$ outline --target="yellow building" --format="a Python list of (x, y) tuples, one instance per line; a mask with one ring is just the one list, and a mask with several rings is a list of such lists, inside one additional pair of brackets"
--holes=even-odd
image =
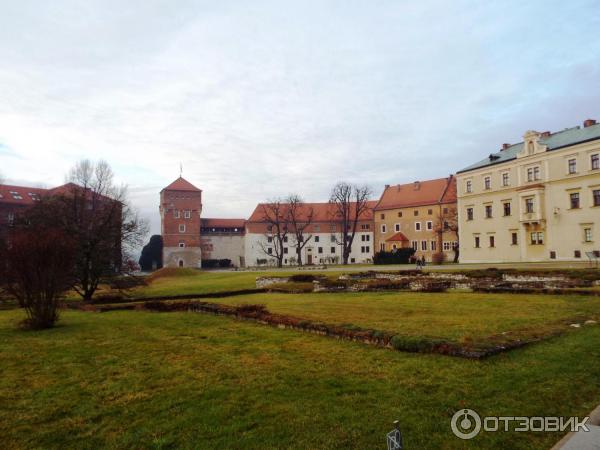
[(413, 247), (416, 251), (415, 255), (420, 258), (424, 256), (427, 261), (446, 259), (450, 261), (454, 260), (454, 249), (457, 244), (456, 185), (456, 177), (451, 177), (391, 186), (387, 185), (379, 201), (374, 209), (375, 239), (375, 251), (392, 251), (399, 248)]
[(525, 133), (523, 142), (514, 145), (504, 144), (502, 149), (483, 160), (458, 172), (457, 177), (460, 262), (494, 262), (576, 260), (586, 259), (586, 253), (600, 250), (600, 231), (598, 223), (600, 215), (600, 125), (591, 119), (585, 121), (583, 127), (577, 127), (554, 133), (530, 131)]

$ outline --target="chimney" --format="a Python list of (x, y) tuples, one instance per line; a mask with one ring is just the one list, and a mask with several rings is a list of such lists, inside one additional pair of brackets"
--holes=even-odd
[(541, 137), (544, 138), (549, 137), (551, 135), (550, 131), (545, 131), (541, 133)]
[(385, 189), (387, 189), (391, 186), (388, 184), (387, 184), (385, 185)]
[(507, 143), (503, 143), (502, 146), (502, 150), (506, 150), (507, 148), (511, 146), (511, 144)]
[(583, 122), (584, 129), (585, 128), (586, 128), (596, 124), (596, 120), (594, 119), (588, 119)]
[(419, 190), (420, 188), (420, 183), (419, 181), (415, 181), (414, 184), (414, 190)]

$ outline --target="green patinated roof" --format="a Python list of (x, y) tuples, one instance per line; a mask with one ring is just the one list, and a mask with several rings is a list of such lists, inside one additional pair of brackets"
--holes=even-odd
[[(539, 140), (540, 143), (547, 146), (548, 151), (556, 150), (565, 147), (596, 139), (600, 139), (600, 123), (583, 128), (577, 127), (554, 133), (547, 137)], [(486, 158), (457, 172), (460, 173), (465, 172), (485, 167), (499, 164), (516, 159), (517, 154), (523, 149), (523, 142), (512, 145), (504, 150), (492, 154)]]

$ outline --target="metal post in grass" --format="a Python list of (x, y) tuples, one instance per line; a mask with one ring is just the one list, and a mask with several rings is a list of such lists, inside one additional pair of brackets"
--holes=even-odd
[(388, 450), (403, 450), (402, 434), (401, 433), (399, 424), (399, 420), (395, 420), (393, 423), (395, 428), (387, 434), (387, 446)]

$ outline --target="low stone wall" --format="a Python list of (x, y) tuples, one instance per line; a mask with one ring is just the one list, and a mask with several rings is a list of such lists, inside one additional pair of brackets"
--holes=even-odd
[[(548, 276), (520, 274), (508, 274), (497, 271), (481, 271), (472, 276), (461, 273), (424, 272), (415, 270), (410, 271), (388, 272), (367, 271), (340, 275), (336, 281), (322, 277), (313, 280), (313, 292), (355, 292), (392, 290), (405, 290), (429, 292), (442, 292), (448, 289), (455, 289), (482, 292), (544, 293), (557, 294), (600, 295), (600, 291), (585, 289), (600, 285), (600, 280), (583, 279), (564, 276)], [(266, 288), (270, 285), (293, 282), (295, 277), (258, 277), (256, 281), (257, 287)]]

